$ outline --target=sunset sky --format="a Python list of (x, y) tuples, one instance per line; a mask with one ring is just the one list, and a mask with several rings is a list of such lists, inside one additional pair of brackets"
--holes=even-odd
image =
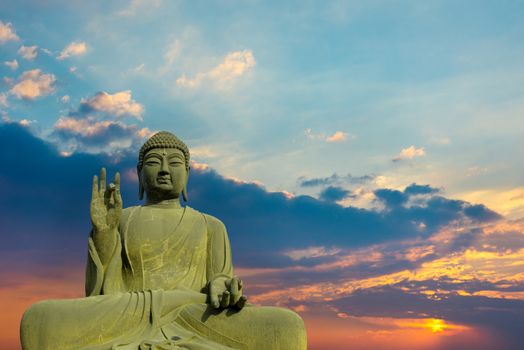
[(296, 310), (307, 322), (309, 349), (432, 349), (523, 349), (524, 340), (524, 64), (524, 1), (441, 0), (299, 1), (232, 1), (124, 0), (114, 1), (44, 0), (0, 0), (0, 310), (0, 349), (19, 350), (18, 329), (23, 310), (38, 300), (83, 297), (91, 178), (103, 166), (122, 173), (124, 206), (139, 205), (136, 172), (137, 149), (154, 131), (170, 130), (188, 144), (192, 157), (188, 205), (222, 219), (229, 231), (236, 274), (245, 281), (245, 292), (253, 304), (282, 306)]

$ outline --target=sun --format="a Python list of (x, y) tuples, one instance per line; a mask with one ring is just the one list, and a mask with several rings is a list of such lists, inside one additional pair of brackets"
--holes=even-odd
[(433, 333), (437, 333), (442, 332), (447, 328), (447, 326), (443, 320), (439, 319), (432, 319), (428, 320), (427, 326)]

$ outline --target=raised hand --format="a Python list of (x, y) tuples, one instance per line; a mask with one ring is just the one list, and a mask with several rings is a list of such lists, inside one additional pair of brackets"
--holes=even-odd
[(216, 309), (220, 308), (235, 307), (238, 309), (242, 309), (245, 305), (247, 300), (246, 296), (242, 295), (242, 281), (237, 276), (230, 279), (226, 278), (217, 278), (212, 281), (209, 286), (209, 300), (212, 307)]
[(93, 176), (92, 195), (90, 209), (91, 220), (95, 233), (100, 233), (110, 231), (118, 228), (122, 211), (122, 200), (120, 192), (120, 175), (117, 171), (114, 182), (107, 187), (106, 186), (106, 172), (105, 168), (102, 168), (100, 174), (100, 185), (99, 185), (97, 176)]

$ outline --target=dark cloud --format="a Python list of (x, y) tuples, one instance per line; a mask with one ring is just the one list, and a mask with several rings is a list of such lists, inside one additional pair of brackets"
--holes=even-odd
[(442, 190), (435, 188), (434, 188), (429, 185), (419, 185), (414, 183), (405, 188), (404, 193), (409, 196), (414, 195), (426, 195), (439, 193)]
[[(361, 247), (382, 242), (427, 237), (454, 221), (471, 218), (483, 223), (496, 219), (498, 215), (486, 208), (482, 211), (466, 211), (471, 205), (462, 201), (450, 200), (440, 196), (430, 196), (425, 205), (409, 207), (402, 205), (411, 194), (392, 190), (377, 190), (378, 197), (385, 203), (385, 210), (370, 210), (343, 206), (306, 196), (298, 196), (290, 199), (280, 192), (270, 192), (257, 185), (236, 182), (225, 178), (212, 169), (192, 171), (189, 182), (189, 205), (201, 211), (214, 215), (224, 221), (230, 235), (236, 264), (247, 266), (286, 266), (299, 264), (310, 265), (323, 259), (304, 259), (296, 261), (282, 255), (282, 251), (318, 246), (349, 248)], [(7, 242), (0, 249), (25, 249), (38, 247), (43, 252), (67, 251), (66, 255), (76, 254), (83, 257), (89, 225), (89, 208), (91, 178), (102, 165), (107, 165), (110, 175), (117, 169), (123, 172), (135, 167), (137, 155), (125, 154), (117, 159), (104, 155), (74, 154), (69, 157), (61, 157), (55, 148), (30, 134), (27, 129), (14, 124), (0, 125), (0, 146), (4, 150), (0, 156), (0, 163), (4, 165), (0, 173), (0, 189), (3, 194), (0, 204), (3, 226), (11, 233), (1, 238)], [(124, 176), (122, 190), (125, 206), (137, 204), (137, 184)], [(420, 231), (420, 223), (425, 223), (425, 229)]]
[[(120, 121), (100, 121), (93, 118), (80, 119), (68, 118), (60, 118), (55, 125), (51, 138), (55, 139), (65, 150), (96, 153), (118, 154), (136, 151), (149, 131), (145, 129), (140, 129), (137, 125), (132, 124), (128, 125)], [(141, 133), (142, 130), (146, 132)]]
[(340, 310), (354, 316), (388, 317), (401, 318), (437, 318), (456, 323), (489, 328), (503, 335), (507, 342), (504, 349), (521, 349), (524, 342), (524, 300), (518, 300), (495, 298), (490, 298), (482, 296), (463, 296), (456, 293), (429, 296), (419, 293), (414, 293), (399, 286), (383, 286), (355, 291), (352, 295), (332, 301), (331, 304)]
[(93, 153), (121, 154), (127, 151), (135, 151), (147, 136), (151, 136), (151, 131), (146, 128), (141, 128), (136, 124), (122, 121), (130, 116), (142, 120), (143, 106), (133, 100), (130, 91), (118, 92), (112, 95), (102, 91), (87, 99), (82, 99), (78, 107), (70, 109), (67, 115), (59, 118), (55, 123), (53, 132), (50, 136), (63, 151), (75, 151)]
[(346, 198), (352, 198), (357, 197), (351, 193), (352, 192), (341, 187), (333, 186), (328, 186), (321, 191), (319, 195), (319, 199), (323, 201), (332, 202), (336, 202), (342, 200)]
[(349, 174), (341, 176), (335, 173), (330, 176), (322, 178), (313, 178), (309, 179), (305, 177), (300, 177), (297, 181), (300, 186), (305, 187), (310, 187), (325, 186), (329, 185), (345, 183), (354, 184), (363, 184), (371, 181), (377, 177), (374, 175), (352, 176), (354, 175)]

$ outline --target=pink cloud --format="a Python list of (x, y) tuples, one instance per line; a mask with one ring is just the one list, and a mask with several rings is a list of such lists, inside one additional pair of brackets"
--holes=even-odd
[(128, 116), (132, 116), (142, 121), (142, 115), (144, 112), (144, 106), (132, 99), (132, 94), (130, 90), (126, 90), (112, 94), (103, 91), (99, 92), (89, 99), (82, 99), (81, 102), (82, 107), (96, 111), (105, 112), (105, 113), (119, 117)]
[(38, 69), (34, 69), (23, 73), (18, 79), (17, 83), (10, 89), (10, 93), (20, 99), (31, 100), (35, 99), (39, 97), (48, 95), (54, 92), (56, 79), (53, 74), (44, 74)]
[(81, 41), (77, 42), (73, 42), (63, 49), (57, 58), (57, 59), (62, 60), (74, 56), (79, 56), (85, 54), (87, 51), (87, 44), (84, 42), (79, 42)]
[(4, 23), (4, 22), (0, 20), (0, 43), (3, 43), (9, 41), (18, 41), (19, 39), (13, 28), (11, 23)]
[(423, 147), (417, 148), (413, 145), (409, 147), (401, 150), (401, 151), (398, 156), (392, 159), (392, 161), (397, 162), (403, 160), (416, 158), (414, 157), (422, 157), (426, 155), (425, 150)]
[(204, 73), (197, 73), (195, 77), (191, 79), (183, 75), (176, 80), (176, 84), (183, 87), (194, 88), (200, 85), (205, 80), (214, 81), (220, 85), (238, 78), (245, 74), (256, 65), (256, 61), (251, 50), (245, 50), (241, 51), (236, 51), (228, 53), (221, 64)]
[(24, 59), (29, 60), (33, 60), (37, 57), (38, 53), (37, 49), (39, 48), (36, 45), (32, 46), (23, 46), (23, 45), (19, 48), (18, 52)]

